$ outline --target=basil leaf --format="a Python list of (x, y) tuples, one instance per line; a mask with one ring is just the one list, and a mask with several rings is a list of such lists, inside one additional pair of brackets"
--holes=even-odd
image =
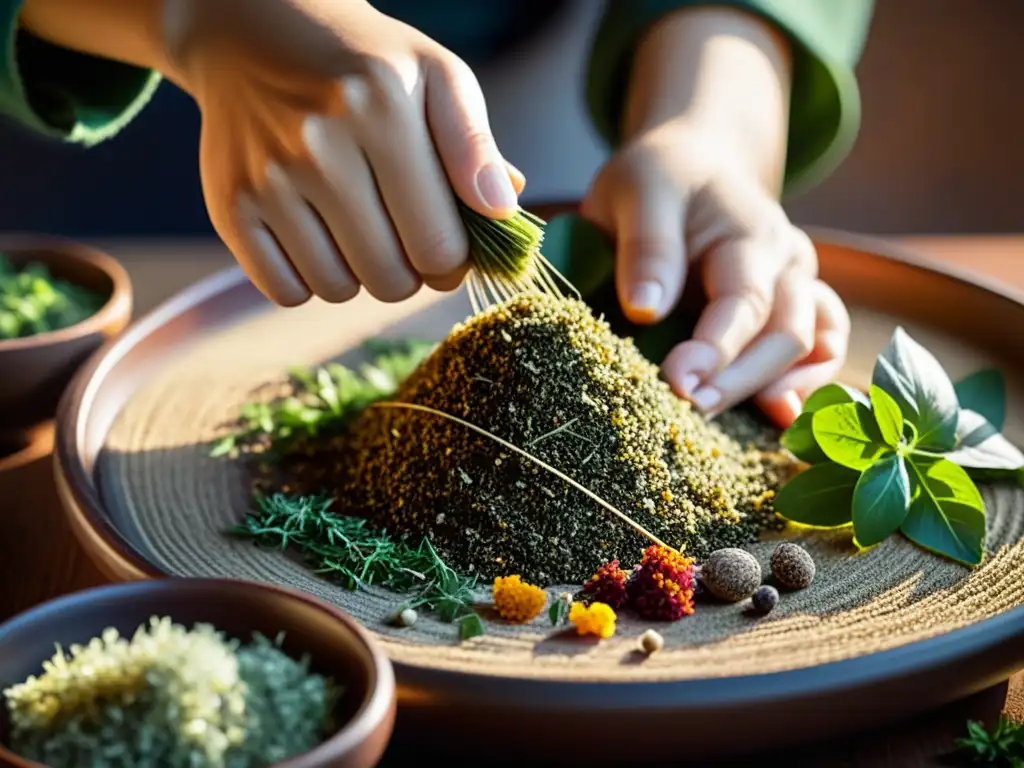
[(855, 487), (852, 502), (852, 518), (856, 540), (862, 546), (868, 547), (881, 542), (897, 531), (906, 519), (910, 504), (910, 483), (903, 457), (893, 454), (881, 459), (862, 473)]
[(885, 443), (894, 448), (899, 445), (903, 434), (903, 417), (899, 406), (891, 396), (878, 386), (872, 385), (870, 389), (870, 399), (873, 413), (881, 435)]
[(912, 500), (908, 514), (900, 529), (907, 538), (924, 548), (970, 566), (979, 564), (982, 560), (986, 531), (984, 504), (979, 491), (964, 469), (944, 458), (925, 458), (915, 457), (911, 463)]
[(468, 640), (484, 634), (485, 630), (483, 623), (479, 615), (475, 613), (470, 613), (463, 616), (459, 621), (459, 632), (460, 640)]
[(788, 520), (804, 525), (829, 528), (840, 527), (851, 522), (851, 505), (856, 484), (859, 476), (857, 472), (834, 463), (825, 463), (810, 467), (796, 475), (781, 488), (774, 499), (774, 506), (777, 513)]
[(955, 384), (955, 389), (961, 410), (966, 409), (972, 410), (984, 417), (996, 430), (1001, 432), (1005, 422), (1006, 400), (1006, 384), (1001, 372), (994, 368), (986, 368), (971, 374)]
[(861, 402), (867, 406), (868, 400), (863, 393), (856, 389), (840, 383), (834, 382), (825, 385), (816, 390), (805, 400), (802, 413), (812, 413), (828, 406), (853, 402)]
[(962, 409), (959, 416), (957, 429), (958, 439), (956, 447), (944, 457), (962, 467), (976, 469), (1007, 470), (1013, 471), (1024, 467), (1024, 454), (1004, 437), (999, 432), (996, 427), (974, 410)]
[(946, 451), (953, 447), (956, 440), (956, 425), (959, 405), (953, 384), (935, 357), (912, 338), (901, 328), (897, 327), (889, 343), (878, 358), (873, 372), (872, 383), (885, 391), (896, 400), (906, 420), (914, 424), (918, 433), (918, 444), (923, 448)]
[(818, 464), (829, 460), (818, 445), (814, 437), (812, 423), (814, 414), (805, 412), (799, 415), (792, 425), (781, 435), (780, 441), (781, 445), (793, 454), (797, 459), (810, 464)]
[(861, 403), (848, 403), (826, 407), (813, 413), (812, 428), (815, 440), (827, 457), (837, 463), (855, 470), (864, 470), (876, 461), (887, 450), (871, 410)]

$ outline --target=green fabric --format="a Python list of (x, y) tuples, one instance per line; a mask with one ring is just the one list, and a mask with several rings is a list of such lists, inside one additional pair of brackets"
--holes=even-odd
[(873, 8), (873, 0), (611, 0), (597, 33), (589, 66), (588, 101), (598, 132), (612, 145), (618, 142), (619, 123), (630, 71), (630, 63), (637, 43), (649, 26), (667, 13), (689, 6), (727, 6), (745, 9), (766, 18), (789, 36), (793, 47), (793, 75), (785, 188), (788, 193), (812, 186), (828, 175), (851, 150), (860, 123), (860, 99), (854, 69), (862, 51)]
[(0, 61), (0, 112), (32, 130), (72, 142), (90, 146), (111, 136), (131, 120), (150, 98), (160, 82), (159, 74), (125, 64), (83, 54), (50, 44), (19, 28), (18, 17), (23, 0), (0, 0), (0, 37), (6, 48)]

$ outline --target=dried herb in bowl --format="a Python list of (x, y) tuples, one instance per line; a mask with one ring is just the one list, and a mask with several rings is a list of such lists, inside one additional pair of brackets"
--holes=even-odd
[(305, 661), (296, 661), (280, 651), (280, 638), (273, 642), (259, 635), (248, 645), (229, 639), (209, 625), (200, 624), (189, 630), (167, 618), (154, 618), (127, 640), (111, 628), (85, 646), (72, 646), (68, 654), (59, 647), (52, 660), (43, 663), (44, 672), (4, 691), (11, 727), (9, 748), (22, 756), (53, 768), (115, 768), (254, 768), (271, 765), (309, 751), (327, 738), (334, 729), (330, 718), (341, 690), (333, 681), (310, 672)]
[(20, 268), (15, 266), (8, 258), (0, 254), (0, 340), (22, 338), (66, 328), (81, 322), (96, 313), (103, 306), (104, 298), (80, 286), (53, 277), (43, 264), (32, 263)]

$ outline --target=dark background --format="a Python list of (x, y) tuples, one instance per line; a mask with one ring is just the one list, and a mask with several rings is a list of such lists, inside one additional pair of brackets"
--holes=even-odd
[[(863, 98), (863, 128), (855, 151), (828, 182), (788, 205), (797, 222), (883, 234), (1024, 231), (1024, 99), (1018, 86), (1024, 65), (1020, 34), (1024, 26), (1024, 3), (1019, 0), (878, 0), (876, 14), (859, 72)], [(0, 230), (35, 230), (89, 239), (122, 236), (191, 236), (211, 234), (201, 195), (197, 157), (199, 115), (189, 99), (165, 83), (147, 110), (114, 140), (88, 150), (39, 139), (9, 125), (0, 125)]]

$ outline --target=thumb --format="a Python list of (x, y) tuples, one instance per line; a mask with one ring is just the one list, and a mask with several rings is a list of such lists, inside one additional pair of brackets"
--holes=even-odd
[(484, 96), (473, 73), (465, 63), (454, 57), (444, 60), (434, 60), (427, 69), (426, 94), (427, 119), (434, 145), (454, 191), (465, 204), (482, 214), (494, 218), (508, 218), (515, 214), (518, 204), (518, 195), (510, 176), (510, 170), (499, 151), (491, 133)]

